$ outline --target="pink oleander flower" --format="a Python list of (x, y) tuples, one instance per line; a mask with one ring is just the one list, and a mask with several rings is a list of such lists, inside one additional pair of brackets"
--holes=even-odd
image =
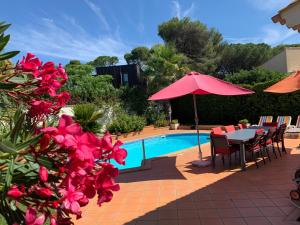
[(28, 208), (27, 208), (25, 216), (25, 224), (28, 225), (43, 225), (45, 221), (45, 216), (46, 215), (42, 214), (39, 216), (37, 216), (37, 211), (34, 209), (30, 207)]
[(32, 117), (40, 116), (45, 115), (47, 115), (51, 113), (51, 108), (53, 103), (48, 101), (40, 100), (32, 100), (32, 102), (30, 104), (31, 106), (29, 110), (29, 115)]
[(56, 96), (57, 103), (57, 107), (62, 107), (66, 105), (66, 104), (70, 99), (70, 94), (67, 92), (62, 92)]
[(41, 181), (46, 182), (48, 179), (48, 171), (46, 167), (42, 166), (40, 166), (39, 173), (39, 177)]
[(107, 132), (105, 132), (105, 134), (102, 139), (102, 146), (103, 150), (108, 151), (109, 151), (113, 148), (112, 139), (110, 134), (107, 130)]
[(76, 191), (74, 186), (70, 185), (69, 185), (68, 189), (61, 189), (60, 192), (63, 196), (63, 203), (62, 207), (68, 210), (77, 215), (78, 215), (82, 212), (80, 212), (80, 207), (79, 200), (83, 198), (84, 196), (84, 194), (82, 192), (78, 191)]
[(54, 139), (57, 144), (68, 147), (70, 147), (65, 144), (71, 143), (69, 142), (73, 141), (73, 135), (78, 135), (82, 134), (82, 129), (79, 124), (75, 123), (74, 122), (72, 118), (72, 117), (66, 115), (62, 115), (59, 121), (58, 127), (50, 127), (42, 129), (42, 132), (49, 133)]
[(43, 134), (43, 135), (39, 141), (40, 149), (42, 151), (46, 150), (50, 143), (51, 137), (49, 134)]
[(124, 144), (120, 141), (117, 141), (114, 145), (112, 149), (111, 159), (112, 157), (116, 162), (120, 164), (125, 165), (125, 159), (127, 156), (127, 151), (124, 149), (119, 147)]
[(85, 160), (89, 162), (93, 165), (95, 159), (94, 156), (94, 151), (96, 151), (97, 147), (97, 146), (93, 144), (93, 134), (87, 132), (80, 135), (68, 136), (65, 141), (65, 146), (74, 150), (74, 154), (70, 155), (70, 156), (80, 160), (83, 161)]
[(37, 77), (39, 74), (38, 68), (42, 65), (42, 62), (32, 54), (30, 53), (28, 53), (26, 57), (23, 57), (22, 61), (17, 64), (17, 68), (21, 69), (26, 72), (32, 72), (35, 77)]
[(50, 219), (50, 225), (57, 225), (56, 219), (53, 217)]
[(43, 188), (45, 187), (39, 188), (40, 187), (36, 188), (35, 193), (41, 197), (42, 198), (48, 198), (52, 196), (53, 192), (48, 188)]
[(112, 199), (113, 195), (112, 191), (119, 191), (120, 189), (120, 185), (115, 183), (114, 179), (118, 174), (118, 169), (113, 166), (112, 164), (107, 163), (103, 163), (101, 164), (103, 168), (103, 169), (97, 173), (96, 185), (95, 187), (97, 191), (98, 196), (98, 200), (97, 202), (100, 207), (103, 202), (108, 202)]
[(15, 185), (14, 185), (8, 190), (7, 195), (8, 196), (16, 199), (17, 198), (21, 197), (24, 193), (23, 191), (19, 190), (19, 188)]

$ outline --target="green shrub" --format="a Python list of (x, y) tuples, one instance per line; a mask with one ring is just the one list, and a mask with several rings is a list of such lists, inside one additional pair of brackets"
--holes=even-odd
[(167, 121), (164, 114), (160, 114), (158, 118), (154, 123), (154, 127), (165, 127), (169, 125), (168, 119)]
[(249, 123), (248, 119), (243, 119), (238, 122), (241, 124), (248, 124)]
[(99, 132), (100, 126), (100, 124), (96, 121), (103, 116), (103, 113), (98, 110), (95, 104), (87, 103), (85, 104), (79, 104), (75, 105), (73, 109), (74, 111), (74, 119), (82, 126), (85, 131), (98, 132)]
[(180, 122), (176, 119), (173, 119), (171, 122), (171, 124), (178, 124)]
[(168, 121), (164, 119), (160, 119), (162, 120), (158, 120), (154, 122), (154, 127), (165, 127), (169, 125)]
[(112, 133), (126, 133), (140, 131), (145, 127), (146, 123), (146, 121), (144, 117), (133, 115), (121, 114), (123, 115), (119, 115), (111, 124), (108, 128), (108, 131)]
[(145, 111), (144, 115), (147, 121), (147, 124), (154, 124), (156, 120), (165, 119), (166, 115), (163, 109), (163, 106), (160, 104), (154, 102), (150, 102), (148, 106)]

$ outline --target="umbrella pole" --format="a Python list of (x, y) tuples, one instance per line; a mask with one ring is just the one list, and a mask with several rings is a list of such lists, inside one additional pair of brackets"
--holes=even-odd
[(193, 98), (194, 114), (195, 123), (197, 134), (198, 145), (199, 155), (199, 159), (202, 160), (202, 153), (200, 143), (200, 139), (199, 126), (199, 122), (197, 109), (196, 96), (197, 95), (193, 94)]
[(193, 94), (193, 101), (195, 117), (195, 123), (197, 134), (198, 146), (199, 156), (199, 160), (195, 161), (192, 162), (193, 165), (199, 167), (204, 167), (209, 165), (211, 163), (208, 161), (203, 160), (202, 156), (202, 152), (200, 144), (200, 140), (199, 123), (198, 114), (197, 109), (196, 96), (197, 95)]

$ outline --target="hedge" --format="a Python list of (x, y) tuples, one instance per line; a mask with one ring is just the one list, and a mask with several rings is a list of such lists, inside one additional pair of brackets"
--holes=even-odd
[[(244, 96), (228, 96), (206, 95), (198, 95), (197, 100), (199, 120), (200, 124), (237, 124), (240, 119), (248, 119), (253, 124), (257, 124), (260, 115), (272, 115), (275, 121), (278, 115), (287, 115), (292, 116), (292, 124), (295, 124), (297, 117), (300, 113), (300, 92), (289, 94), (280, 94), (264, 93), (263, 90), (275, 83), (273, 81), (271, 82), (260, 83), (253, 86), (244, 86), (247, 88), (254, 90), (255, 94)], [(173, 113), (172, 118), (179, 119), (180, 122), (186, 124), (194, 124), (194, 112), (193, 108), (192, 95), (188, 95), (171, 101), (172, 109)]]

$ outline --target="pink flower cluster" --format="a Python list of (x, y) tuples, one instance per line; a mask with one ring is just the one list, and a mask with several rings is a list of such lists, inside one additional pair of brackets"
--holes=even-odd
[[(51, 225), (64, 225), (73, 224), (71, 220), (70, 214), (76, 215), (79, 219), (81, 216), (81, 208), (87, 205), (90, 199), (97, 197), (97, 202), (99, 206), (105, 202), (109, 202), (113, 196), (113, 192), (120, 189), (119, 184), (115, 183), (115, 177), (117, 177), (119, 172), (110, 162), (111, 158), (120, 164), (125, 164), (125, 159), (127, 155), (126, 150), (121, 148), (122, 142), (118, 141), (113, 144), (111, 136), (108, 132), (101, 138), (90, 132), (84, 132), (79, 124), (73, 121), (71, 117), (66, 115), (62, 115), (57, 126), (45, 127), (45, 122), (43, 128), (36, 130), (41, 137), (36, 145), (30, 147), (29, 153), (34, 157), (39, 165), (38, 173), (35, 184), (27, 185), (22, 183), (12, 185), (7, 192), (8, 199), (21, 203), (27, 207), (26, 213), (24, 217), (26, 225), (43, 225), (48, 219)], [(29, 116), (32, 118), (38, 118), (39, 121), (44, 121), (47, 115), (51, 115), (56, 113), (58, 109), (66, 103), (70, 95), (66, 92), (57, 93), (58, 89), (67, 81), (67, 75), (64, 70), (60, 65), (56, 68), (54, 64), (50, 62), (43, 64), (33, 54), (28, 54), (17, 66), (17, 70), (32, 74), (34, 80), (30, 84), (32, 87), (31, 97), (27, 98), (29, 110)], [(38, 159), (41, 157), (47, 157), (52, 160), (54, 166), (44, 165)], [(45, 100), (38, 96), (48, 96)]]
[[(22, 61), (17, 64), (16, 68), (21, 71), (29, 73), (33, 75), (33, 80), (30, 84), (35, 86), (32, 90), (31, 96), (35, 98), (28, 102), (30, 103), (29, 115), (40, 119), (44, 116), (53, 113), (55, 113), (70, 100), (70, 96), (68, 92), (64, 92), (58, 93), (58, 91), (62, 86), (68, 79), (68, 77), (64, 69), (61, 64), (56, 68), (54, 62), (47, 62), (43, 64), (34, 54), (28, 53), (26, 57), (23, 57)], [(43, 99), (39, 96), (47, 96), (47, 99)]]

